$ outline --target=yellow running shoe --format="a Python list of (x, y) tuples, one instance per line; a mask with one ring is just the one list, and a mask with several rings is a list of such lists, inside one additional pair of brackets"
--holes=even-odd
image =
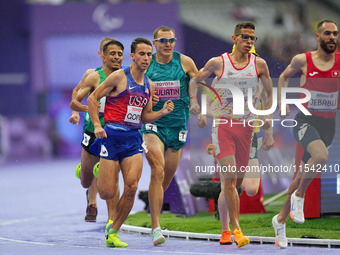
[(76, 176), (79, 180), (80, 178), (81, 164), (82, 163), (79, 163), (76, 168), (75, 173)]
[(239, 248), (246, 245), (250, 243), (250, 240), (246, 237), (245, 237), (240, 229), (235, 229), (233, 232), (234, 236), (234, 240), (237, 245), (238, 249)]
[(99, 164), (99, 162), (95, 164), (93, 168), (93, 175), (97, 178), (98, 178)]
[(106, 225), (105, 230), (105, 236), (106, 238), (110, 230), (113, 223), (113, 221), (109, 219)]
[(108, 234), (105, 240), (106, 245), (109, 247), (126, 247), (129, 245), (126, 243), (121, 241), (118, 236), (117, 233), (111, 233), (113, 234)]

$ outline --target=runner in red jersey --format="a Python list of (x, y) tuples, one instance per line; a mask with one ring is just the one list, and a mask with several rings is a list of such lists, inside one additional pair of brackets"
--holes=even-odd
[[(98, 190), (101, 198), (105, 200), (113, 199), (116, 194), (116, 188), (118, 184), (117, 173), (121, 169), (124, 181), (124, 191), (117, 205), (117, 213), (105, 239), (106, 245), (110, 247), (125, 247), (129, 245), (121, 241), (117, 235), (118, 231), (128, 215), (131, 211), (142, 170), (143, 163), (142, 154), (142, 137), (138, 130), (140, 127), (140, 119), (144, 123), (150, 123), (168, 114), (173, 110), (174, 106), (171, 100), (166, 101), (162, 109), (156, 112), (152, 111), (152, 97), (154, 94), (154, 85), (145, 73), (150, 64), (152, 56), (152, 45), (150, 41), (144, 38), (136, 38), (131, 45), (131, 55), (132, 63), (130, 67), (119, 70), (109, 75), (105, 81), (95, 89), (88, 99), (89, 112), (95, 129), (94, 132), (97, 138), (90, 148), (92, 152), (100, 155), (100, 161), (98, 177)], [(104, 116), (106, 124), (105, 128), (102, 127), (98, 116), (98, 100), (107, 95)]]
[[(295, 118), (297, 124), (293, 129), (294, 136), (304, 149), (304, 153), (301, 164), (303, 171), (299, 171), (290, 186), (288, 192), (288, 196), (280, 213), (273, 217), (272, 223), (275, 230), (276, 238), (276, 244), (282, 248), (287, 248), (287, 240), (285, 230), (285, 222), (289, 213), (293, 221), (302, 224), (304, 220), (303, 208), (305, 191), (317, 172), (312, 170), (317, 166), (322, 167), (327, 163), (328, 157), (328, 152), (327, 148), (332, 142), (335, 132), (335, 119), (338, 100), (340, 81), (340, 54), (335, 52), (338, 40), (338, 27), (333, 21), (325, 20), (318, 24), (317, 31), (315, 35), (318, 42), (318, 47), (316, 51), (303, 54), (299, 54), (294, 57), (289, 65), (280, 76), (279, 83), (279, 100), (281, 95), (281, 89), (288, 86), (288, 79), (298, 72), (301, 71), (300, 83), (300, 87), (310, 90), (311, 95), (311, 99), (304, 105), (312, 115), (305, 115), (300, 111)], [(285, 117), (289, 114), (289, 107), (286, 108), (287, 114)], [(279, 101), (280, 108), (282, 103)], [(282, 109), (279, 110), (281, 115)]]
[[(244, 114), (233, 114), (234, 110), (240, 104), (236, 104), (232, 94), (229, 88), (242, 90), (243, 98), (247, 98), (254, 105), (259, 102), (260, 90), (260, 79), (266, 93), (264, 93), (264, 101), (265, 109), (267, 109), (272, 100), (272, 82), (269, 74), (269, 70), (265, 60), (250, 53), (253, 45), (256, 40), (255, 31), (255, 25), (250, 22), (241, 22), (236, 25), (232, 39), (235, 45), (235, 51), (231, 54), (226, 53), (221, 56), (211, 58), (195, 77), (196, 82), (200, 82), (214, 74), (219, 78), (216, 87), (222, 103), (212, 103), (211, 107), (211, 111), (214, 117), (214, 123), (219, 122), (213, 129), (212, 139), (216, 149), (216, 156), (223, 170), (220, 173), (222, 188), (227, 206), (233, 231), (235, 241), (238, 248), (249, 244), (249, 239), (243, 235), (239, 222), (239, 197), (237, 191), (243, 180), (245, 173), (239, 170), (242, 166), (246, 167), (248, 163), (253, 132), (253, 128), (246, 124), (245, 121), (250, 121), (257, 118), (252, 113), (248, 107), (244, 107)], [(248, 98), (247, 94), (248, 90), (253, 91), (252, 98)], [(268, 122), (262, 127), (269, 128)], [(201, 114), (199, 117), (200, 123), (203, 118)], [(230, 125), (231, 121), (239, 124)], [(223, 121), (215, 121), (219, 119)]]

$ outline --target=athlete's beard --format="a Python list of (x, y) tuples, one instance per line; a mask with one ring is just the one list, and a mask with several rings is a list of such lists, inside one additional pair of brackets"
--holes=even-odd
[(324, 40), (320, 38), (320, 47), (327, 53), (334, 53), (336, 50), (336, 44), (334, 40), (333, 42), (335, 43), (334, 47), (335, 45), (334, 49), (330, 49), (325, 41), (326, 40)]

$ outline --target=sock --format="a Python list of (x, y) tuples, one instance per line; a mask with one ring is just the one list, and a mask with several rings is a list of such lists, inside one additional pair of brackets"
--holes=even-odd
[(109, 234), (117, 234), (118, 232), (119, 231), (112, 228), (109, 230)]

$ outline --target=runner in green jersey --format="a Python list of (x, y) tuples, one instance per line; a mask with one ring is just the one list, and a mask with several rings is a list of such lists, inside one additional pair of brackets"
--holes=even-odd
[[(85, 96), (89, 94), (104, 81), (106, 77), (114, 71), (121, 68), (123, 57), (123, 46), (118, 40), (111, 40), (104, 45), (103, 50), (103, 68), (96, 72), (91, 73), (84, 81), (75, 98), (70, 105), (72, 110), (88, 113), (88, 106), (81, 103)], [(92, 196), (88, 196), (88, 202), (87, 215), (84, 221), (96, 221), (97, 208), (96, 207), (96, 199), (97, 189), (96, 180), (93, 175), (93, 168), (96, 163), (99, 162), (99, 158), (92, 154), (89, 149), (95, 138), (93, 125), (90, 119), (88, 119), (82, 142), (83, 148), (81, 158), (81, 163), (78, 168), (78, 176), (80, 170), (80, 175), (81, 183), (84, 188), (89, 188), (89, 190), (93, 191)], [(105, 102), (102, 102), (99, 110), (102, 121), (102, 125), (104, 125), (103, 115)], [(109, 210), (109, 219), (113, 219), (114, 209)]]
[(185, 143), (187, 139), (187, 126), (189, 114), (189, 92), (195, 102), (195, 107), (190, 110), (198, 115), (199, 107), (196, 100), (196, 95), (197, 91), (196, 84), (192, 84), (189, 91), (189, 82), (191, 77), (194, 77), (198, 71), (194, 62), (191, 58), (173, 50), (176, 42), (175, 33), (174, 29), (167, 26), (161, 26), (154, 31), (154, 38), (153, 43), (157, 52), (153, 55), (152, 60), (147, 72), (148, 77), (154, 82), (157, 96), (159, 97), (159, 101), (153, 108), (154, 111), (159, 111), (167, 100), (172, 100), (175, 106), (173, 111), (168, 115), (161, 118), (157, 121), (143, 126), (141, 131), (143, 132), (143, 138), (146, 144), (145, 154), (151, 168), (151, 179), (149, 189), (149, 200), (152, 224), (153, 244), (157, 245), (165, 242), (165, 239), (161, 232), (159, 218), (163, 202), (164, 192), (168, 187), (176, 171), (179, 161), (182, 147)]

